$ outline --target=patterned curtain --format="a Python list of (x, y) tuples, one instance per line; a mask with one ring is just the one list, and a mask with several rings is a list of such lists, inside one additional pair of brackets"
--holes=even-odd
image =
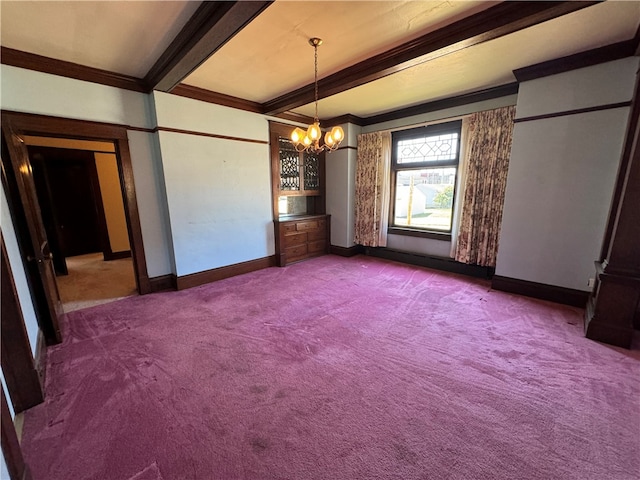
[(456, 261), (484, 266), (495, 266), (496, 260), (511, 147), (515, 112), (515, 107), (511, 106), (477, 113), (470, 116), (469, 123), (467, 151), (466, 180), (463, 205), (455, 256)]
[(382, 247), (386, 246), (388, 217), (389, 211), (391, 147), (391, 132), (374, 132), (372, 133), (358, 135), (358, 144), (355, 189), (355, 242), (363, 246)]

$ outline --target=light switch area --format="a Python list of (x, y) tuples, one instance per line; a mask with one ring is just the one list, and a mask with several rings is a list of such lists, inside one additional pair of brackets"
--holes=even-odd
[(589, 278), (587, 286), (590, 288), (593, 288), (595, 285), (595, 278)]

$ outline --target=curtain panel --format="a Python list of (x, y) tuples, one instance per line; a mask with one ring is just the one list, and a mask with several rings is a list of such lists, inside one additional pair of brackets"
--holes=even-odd
[(464, 263), (495, 267), (502, 216), (515, 114), (515, 105), (476, 113), (469, 117), (468, 133), (469, 139), (467, 146), (464, 198), (455, 255), (455, 260)]
[(365, 246), (378, 247), (386, 246), (390, 197), (391, 132), (374, 132), (372, 133), (358, 135), (358, 144), (355, 189), (355, 243)]

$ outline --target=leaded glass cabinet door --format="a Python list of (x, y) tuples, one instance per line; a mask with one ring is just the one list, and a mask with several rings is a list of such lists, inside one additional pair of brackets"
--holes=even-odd
[(278, 136), (280, 182), (279, 189), (284, 192), (300, 192), (300, 175), (299, 154), (289, 139)]
[(318, 154), (314, 153), (298, 152), (290, 141), (291, 125), (269, 122), (272, 190), (274, 218), (305, 215), (325, 214), (324, 167), (325, 158), (324, 153)]
[(320, 157), (317, 153), (298, 152), (288, 138), (278, 136), (279, 172), (279, 190), (284, 194), (317, 195), (320, 189)]
[(303, 187), (305, 191), (318, 191), (320, 188), (320, 159), (318, 154), (305, 152), (303, 155)]

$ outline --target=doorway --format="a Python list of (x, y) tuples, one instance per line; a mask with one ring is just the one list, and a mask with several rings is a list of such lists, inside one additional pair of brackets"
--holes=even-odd
[(122, 193), (120, 188), (115, 147), (112, 142), (89, 142), (76, 139), (24, 136), (26, 144), (43, 221), (49, 243), (64, 313), (112, 301), (137, 294)]
[[(60, 298), (52, 260), (54, 256), (46, 233), (34, 179), (34, 169), (29, 158), (26, 141), (30, 137), (41, 137), (56, 141), (74, 139), (78, 141), (110, 143), (115, 155), (120, 195), (123, 206), (128, 240), (130, 247), (126, 256), (122, 254), (132, 266), (136, 290), (140, 294), (151, 293), (151, 286), (147, 271), (128, 143), (127, 130), (125, 126), (2, 111), (3, 147), (3, 183), (12, 215), (27, 279), (31, 290), (39, 326), (48, 345), (60, 342), (62, 338), (57, 320), (62, 313)], [(95, 154), (101, 149), (87, 148)], [(106, 252), (103, 245), (102, 256)], [(118, 255), (118, 250), (110, 252)]]

